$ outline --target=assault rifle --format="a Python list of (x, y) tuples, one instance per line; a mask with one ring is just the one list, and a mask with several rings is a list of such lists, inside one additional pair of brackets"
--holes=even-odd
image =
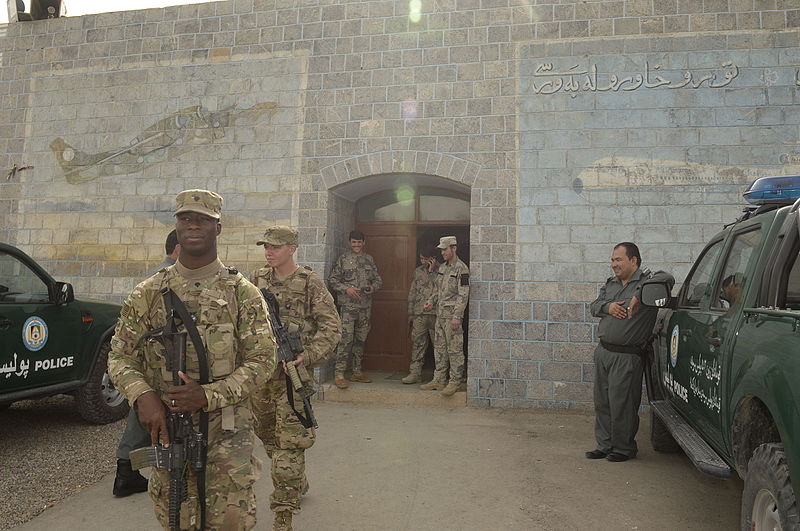
[[(201, 412), (201, 432), (195, 431), (190, 413), (167, 411), (167, 426), (170, 443), (168, 448), (160, 444), (131, 451), (129, 455), (134, 471), (145, 467), (161, 468), (170, 470), (169, 503), (168, 521), (170, 531), (177, 531), (181, 530), (180, 519), (181, 502), (188, 500), (186, 473), (190, 466), (197, 476), (198, 494), (201, 517), (201, 529), (205, 529), (205, 463), (206, 457), (208, 425), (207, 414)], [(154, 337), (164, 348), (167, 367), (172, 373), (174, 386), (184, 385), (183, 380), (179, 377), (178, 372), (186, 373), (186, 357), (187, 335), (199, 337), (194, 321), (189, 315), (182, 301), (170, 289), (164, 296), (168, 317), (166, 325), (145, 335)], [(201, 366), (207, 370), (204, 347), (201, 340), (197, 357), (202, 358)], [(175, 320), (176, 311), (181, 318), (187, 331), (178, 332)], [(196, 351), (199, 345), (192, 336)]]
[[(271, 324), (278, 348), (278, 363), (286, 361), (287, 377), (286, 375), (287, 397), (289, 404), (303, 426), (307, 428), (318, 427), (311, 405), (310, 400), (314, 393), (312, 386), (312, 381), (304, 365), (295, 365), (291, 363), (304, 351), (298, 331), (290, 331), (288, 327), (280, 322), (280, 308), (275, 295), (265, 288), (261, 288), (261, 292), (268, 305)], [(294, 403), (293, 391), (302, 399), (305, 417), (295, 408)]]

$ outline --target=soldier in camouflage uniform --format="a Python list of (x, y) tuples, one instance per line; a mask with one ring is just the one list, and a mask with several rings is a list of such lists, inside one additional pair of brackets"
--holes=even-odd
[[(207, 529), (246, 530), (256, 526), (256, 506), (253, 485), (260, 469), (260, 461), (253, 456), (254, 438), (249, 398), (254, 388), (265, 385), (275, 366), (275, 343), (264, 300), (256, 288), (234, 268), (226, 268), (217, 258), (216, 239), (221, 230), (220, 217), (222, 198), (215, 193), (203, 190), (186, 190), (176, 197), (176, 228), (181, 249), (179, 261), (139, 284), (124, 303), (112, 341), (107, 370), (114, 384), (137, 410), (140, 422), (149, 431), (152, 443), (169, 444), (165, 410), (191, 413), (195, 427), (199, 425), (200, 409), (208, 413), (208, 441), (205, 500)], [(172, 386), (172, 372), (167, 369), (162, 347), (152, 336), (142, 340), (144, 333), (163, 327), (167, 319), (161, 289), (172, 289), (196, 318), (197, 328), (206, 347), (211, 384), (199, 384), (199, 362), (193, 343), (187, 340), (186, 373), (180, 373), (185, 385)], [(156, 516), (164, 527), (168, 527), (169, 470), (153, 468), (149, 482), (149, 492), (155, 503)], [(188, 498), (181, 506), (181, 529), (199, 529), (200, 523), (196, 474), (187, 471)]]
[[(319, 276), (307, 267), (300, 267), (293, 260), (298, 244), (298, 232), (287, 226), (270, 226), (256, 245), (264, 245), (267, 266), (254, 271), (250, 279), (258, 288), (265, 288), (275, 295), (281, 310), (280, 321), (291, 329), (297, 328), (305, 350), (293, 363), (311, 368), (321, 364), (332, 356), (335, 347), (341, 337), (341, 323), (332, 298)], [(301, 497), (309, 487), (305, 472), (305, 450), (314, 444), (315, 434), (313, 427), (304, 428), (288, 402), (285, 370), (279, 366), (270, 381), (255, 392), (251, 399), (256, 431), (272, 461), (272, 479), (274, 487), (270, 505), (275, 514), (273, 530), (291, 530), (292, 514), (300, 510)], [(295, 393), (294, 402), (299, 405), (301, 399)]]
[(432, 298), (437, 287), (437, 276), (438, 263), (432, 250), (420, 254), (420, 266), (415, 269), (408, 297), (408, 321), (410, 329), (412, 346), (412, 353), (409, 374), (400, 381), (405, 384), (412, 384), (420, 382), (425, 353), (428, 347), (429, 340), (435, 340), (435, 332), (436, 312), (434, 307), (428, 310), (424, 309), (425, 302)]
[(329, 278), (330, 286), (338, 295), (342, 325), (342, 339), (337, 347), (334, 384), (341, 389), (347, 388), (348, 384), (344, 377), (349, 359), (352, 353), (352, 380), (367, 383), (372, 382), (362, 371), (361, 365), (365, 343), (370, 327), (372, 296), (382, 285), (382, 280), (372, 257), (364, 252), (364, 234), (358, 231), (352, 231), (349, 235), (349, 244), (351, 249), (340, 256), (335, 265)]
[(425, 390), (441, 389), (440, 394), (451, 397), (465, 381), (462, 320), (469, 298), (469, 268), (457, 257), (457, 241), (455, 236), (441, 237), (438, 246), (446, 262), (439, 267), (438, 276), (438, 288), (433, 297), (423, 306), (427, 311), (436, 308), (437, 313), (434, 345), (435, 357), (435, 368), (433, 380), (419, 387)]

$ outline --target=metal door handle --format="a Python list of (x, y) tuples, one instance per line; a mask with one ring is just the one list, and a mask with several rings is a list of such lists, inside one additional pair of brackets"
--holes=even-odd
[(715, 347), (719, 347), (721, 344), (721, 339), (718, 337), (709, 337), (711, 338), (706, 338), (707, 343)]

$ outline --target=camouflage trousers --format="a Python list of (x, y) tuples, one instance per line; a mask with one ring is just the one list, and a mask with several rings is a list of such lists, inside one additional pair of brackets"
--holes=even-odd
[(450, 325), (452, 317), (437, 316), (435, 328), (434, 350), (435, 354), (435, 367), (433, 380), (440, 383), (454, 383), (459, 385), (465, 381), (464, 376), (465, 357), (463, 351), (463, 329), (460, 325), (456, 331), (452, 330)]
[(420, 375), (424, 361), (424, 357), (428, 347), (429, 341), (435, 341), (435, 331), (436, 315), (430, 314), (422, 314), (413, 316), (411, 332), (411, 348), (412, 346), (411, 361), (409, 371), (411, 374)]
[[(234, 406), (234, 430), (222, 430), (222, 410), (209, 412), (209, 441), (206, 468), (206, 530), (252, 530), (256, 524), (256, 503), (253, 484), (260, 474), (261, 461), (253, 456), (254, 438), (252, 428), (252, 416), (246, 401)], [(170, 479), (168, 470), (153, 468), (149, 480), (149, 493), (155, 504), (155, 513), (160, 523), (165, 529), (169, 529), (169, 501)], [(196, 476), (190, 468), (186, 474), (188, 497), (180, 506), (180, 530), (199, 530), (201, 523)], [(199, 426), (199, 415), (193, 415), (194, 426)]]
[(348, 364), (348, 360), (352, 353), (352, 369), (354, 373), (361, 372), (361, 364), (364, 351), (364, 344), (370, 329), (371, 307), (361, 308), (350, 308), (342, 307), (341, 312), (342, 335), (336, 351), (335, 374), (340, 375), (344, 374)]
[[(299, 512), (302, 492), (307, 483), (305, 471), (305, 450), (313, 445), (315, 440), (315, 429), (303, 427), (288, 402), (285, 378), (270, 380), (266, 386), (258, 390), (251, 399), (253, 412), (255, 417), (255, 432), (261, 440), (271, 461), (271, 471), (274, 490), (270, 499), (270, 507), (273, 512), (288, 511)], [(295, 407), (302, 412), (302, 401), (295, 394)]]

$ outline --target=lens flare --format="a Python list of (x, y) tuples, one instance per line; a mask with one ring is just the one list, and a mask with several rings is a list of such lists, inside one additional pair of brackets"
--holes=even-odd
[(421, 0), (409, 0), (409, 20), (413, 23), (418, 23), (421, 19), (421, 12), (422, 4)]
[(410, 123), (417, 117), (418, 113), (418, 102), (413, 100), (406, 100), (402, 102), (401, 113), (402, 117), (406, 123)]
[(414, 189), (410, 186), (406, 185), (402, 185), (395, 190), (395, 194), (397, 201), (402, 203), (409, 202), (414, 200)]

